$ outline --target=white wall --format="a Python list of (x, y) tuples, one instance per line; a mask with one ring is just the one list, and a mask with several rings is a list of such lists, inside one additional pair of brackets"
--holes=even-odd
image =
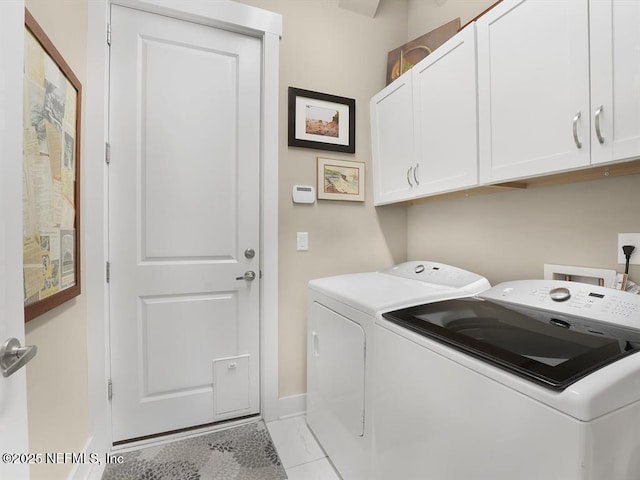
[[(378, 270), (404, 260), (406, 256), (406, 207), (374, 209), (372, 199), (370, 131), (368, 103), (372, 95), (385, 86), (387, 52), (406, 41), (407, 6), (405, 1), (383, 0), (374, 19), (338, 7), (338, 0), (243, 0), (244, 3), (283, 14), (284, 31), (280, 47), (280, 72), (279, 245), (279, 395), (285, 397), (306, 392), (306, 314), (307, 282), (313, 278), (349, 272)], [(287, 90), (290, 86), (356, 99), (356, 155), (287, 147)], [(290, 190), (294, 184), (316, 185), (315, 165), (317, 156), (367, 162), (366, 203), (320, 201), (313, 205), (293, 205)], [(309, 252), (296, 252), (296, 231), (309, 231)]]
[[(35, 319), (26, 324), (26, 343), (38, 345), (38, 354), (27, 366), (27, 385), (30, 452), (82, 452), (89, 437), (88, 397), (87, 333), (86, 297), (84, 293), (78, 297)], [(87, 0), (67, 0), (63, 2), (44, 0), (26, 0), (26, 6), (73, 70), (83, 86), (86, 82), (87, 54), (85, 39), (87, 35)], [(52, 480), (66, 478), (74, 466), (70, 464), (48, 465), (31, 465), (31, 479)], [(81, 238), (81, 266), (84, 267), (84, 232), (80, 232)], [(81, 152), (80, 162), (87, 161)], [(84, 268), (80, 277), (85, 278)], [(81, 117), (85, 118), (84, 108)]]

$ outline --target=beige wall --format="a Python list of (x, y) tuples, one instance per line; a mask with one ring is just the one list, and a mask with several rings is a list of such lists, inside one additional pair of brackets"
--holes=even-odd
[[(86, 302), (83, 294), (73, 300), (27, 323), (26, 328), (26, 343), (38, 345), (38, 354), (27, 367), (28, 411), (30, 451), (36, 453), (59, 452), (82, 452), (89, 437), (87, 371)], [(83, 85), (85, 84), (87, 61), (86, 47), (87, 25), (87, 0), (69, 0), (53, 2), (49, 0), (26, 0), (26, 6), (63, 56)], [(68, 464), (54, 465), (32, 465), (31, 470), (31, 479), (53, 480), (66, 478), (74, 465)]]
[(460, 17), (462, 26), (467, 23), (496, 2), (496, 0), (408, 0), (409, 7), (408, 24), (408, 39), (413, 39), (422, 35), (454, 19)]
[[(375, 210), (372, 200), (370, 129), (368, 103), (372, 95), (384, 87), (387, 52), (406, 41), (407, 6), (405, 1), (383, 0), (374, 19), (339, 8), (337, 0), (243, 0), (248, 4), (283, 14), (284, 31), (280, 46), (279, 235), (279, 395), (285, 397), (306, 392), (306, 314), (307, 282), (313, 278), (349, 272), (377, 270), (406, 259), (406, 211), (404, 207)], [(287, 147), (287, 90), (290, 86), (356, 99), (356, 155)], [(293, 184), (315, 185), (317, 156), (367, 162), (366, 203), (321, 201), (311, 205), (293, 205), (291, 198)], [(309, 252), (296, 252), (296, 231), (309, 231)]]
[[(511, 279), (542, 278), (544, 263), (606, 268), (621, 271), (623, 266), (617, 264), (617, 234), (623, 232), (640, 232), (640, 175), (621, 178), (606, 178), (589, 182), (560, 186), (538, 188), (428, 203), (408, 207), (408, 259), (426, 258), (457, 265), (485, 275), (493, 283)], [(459, 15), (463, 24), (491, 5), (494, 1), (448, 0), (441, 8), (433, 1), (409, 0), (409, 35), (412, 39)], [(631, 267), (631, 277), (640, 283), (640, 267)]]
[[(617, 233), (622, 232), (640, 232), (640, 175), (610, 178), (581, 183), (491, 194), (410, 206), (408, 217), (408, 258), (428, 258), (460, 266), (485, 275), (492, 284), (511, 279), (542, 278), (544, 263), (615, 269), (622, 272), (623, 266), (617, 264)], [(640, 284), (640, 267), (631, 266), (630, 277)]]

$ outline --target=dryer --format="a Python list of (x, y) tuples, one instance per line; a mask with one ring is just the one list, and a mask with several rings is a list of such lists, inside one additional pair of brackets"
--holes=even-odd
[(640, 296), (599, 286), (551, 280), (505, 282), (472, 298), (449, 300), (378, 314), (374, 330), (374, 408), (375, 412), (374, 479), (503, 480), (628, 480), (640, 477)]
[(370, 480), (372, 476), (372, 415), (369, 398), (371, 389), (371, 355), (375, 348), (373, 344), (373, 325), (376, 314), (405, 306), (472, 295), (490, 288), (489, 282), (482, 276), (445, 264), (423, 261), (413, 261), (398, 265), (386, 271), (349, 274), (311, 280), (308, 290), (307, 393), (307, 424), (342, 477), (349, 480)]

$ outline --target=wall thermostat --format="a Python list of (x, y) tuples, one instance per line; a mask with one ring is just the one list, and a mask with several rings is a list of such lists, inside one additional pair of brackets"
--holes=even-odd
[(294, 203), (300, 203), (311, 204), (315, 202), (315, 190), (313, 186), (297, 185), (293, 185), (293, 199)]

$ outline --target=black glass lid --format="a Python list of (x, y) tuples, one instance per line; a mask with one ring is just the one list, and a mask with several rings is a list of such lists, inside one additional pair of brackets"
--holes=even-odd
[(474, 298), (462, 298), (417, 306), (382, 314), (385, 319), (424, 336), (431, 338), (506, 370), (555, 390), (560, 390), (597, 369), (637, 351), (640, 347), (640, 331), (634, 334), (613, 328), (588, 331), (578, 325), (581, 319), (523, 307), (508, 306), (490, 301)]

